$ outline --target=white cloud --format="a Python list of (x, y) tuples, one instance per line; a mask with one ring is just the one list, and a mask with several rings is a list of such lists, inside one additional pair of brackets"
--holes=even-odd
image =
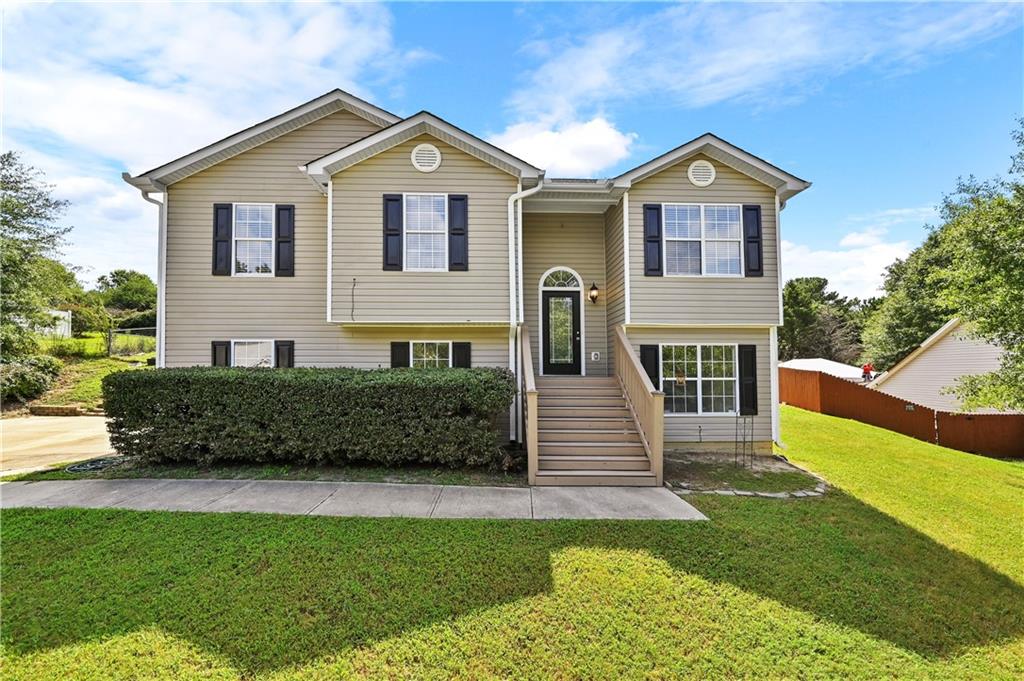
[[(929, 59), (1019, 27), (1019, 8), (1009, 5), (893, 4), (875, 5), (698, 3), (676, 6), (624, 22), (617, 14), (611, 27), (578, 36), (529, 41), (522, 54), (545, 60), (526, 75), (525, 85), (508, 100), (515, 122), (495, 138), (513, 142), (533, 136), (536, 125), (549, 130), (591, 119), (594, 111), (606, 111), (613, 103), (646, 98), (655, 105), (695, 108), (732, 100), (744, 101), (760, 107), (789, 103), (820, 86), (820, 82), (866, 64), (893, 70), (916, 68)], [(610, 152), (582, 165), (593, 174), (612, 165), (601, 162), (616, 155)], [(564, 157), (569, 151), (551, 151), (552, 156)], [(559, 138), (551, 138), (552, 144), (564, 144)]]
[(522, 123), (511, 126), (502, 133), (491, 138), (492, 143), (537, 166), (546, 169), (550, 176), (586, 176), (596, 168), (608, 167), (627, 157), (636, 134), (619, 132), (606, 118), (599, 116), (584, 122), (573, 121), (555, 126), (548, 126), (541, 123)]
[(890, 237), (890, 228), (905, 226), (920, 227), (936, 217), (934, 208), (920, 207), (882, 210), (868, 214), (849, 217), (841, 223), (847, 227), (860, 226), (842, 237), (835, 248), (815, 248), (785, 240), (782, 243), (782, 268), (785, 279), (809, 276), (827, 277), (831, 288), (844, 295), (865, 298), (880, 295), (885, 268), (898, 258), (905, 258), (916, 245), (910, 241)]

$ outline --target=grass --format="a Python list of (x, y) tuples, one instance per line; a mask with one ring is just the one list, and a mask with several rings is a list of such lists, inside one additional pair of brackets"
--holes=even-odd
[(44, 405), (69, 405), (76, 404), (86, 408), (98, 408), (102, 406), (102, 381), (103, 377), (116, 371), (146, 368), (146, 360), (153, 355), (150, 353), (123, 357), (79, 358), (70, 358), (65, 360), (65, 365), (55, 385), (34, 403)]
[(877, 429), (787, 408), (782, 421), (790, 457), (825, 475), (835, 486), (825, 497), (788, 501), (704, 495), (693, 500), (712, 520), (705, 523), (579, 521), (572, 522), (415, 520), (21, 509), (3, 511), (3, 635), (4, 679), (91, 678), (221, 678), (225, 679), (430, 678), (945, 678), (1018, 679), (1024, 671), (1024, 560), (1020, 540), (1023, 467), (943, 450)]
[[(81, 337), (67, 338), (48, 337), (42, 341), (42, 350), (47, 354), (62, 358), (71, 358), (94, 359), (107, 357), (107, 341), (106, 334), (101, 332), (85, 332)], [(156, 348), (156, 337), (127, 333), (116, 333), (114, 337), (114, 343), (113, 352), (114, 356), (122, 356), (154, 353)]]

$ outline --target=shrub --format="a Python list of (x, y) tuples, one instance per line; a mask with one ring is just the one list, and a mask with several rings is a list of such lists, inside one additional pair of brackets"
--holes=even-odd
[(497, 369), (252, 369), (200, 367), (112, 373), (103, 379), (104, 402), (113, 447), (120, 453), (147, 461), (236, 462), (286, 461), (308, 463), (372, 462), (391, 465), (415, 462), (455, 466), (500, 464), (499, 425), (506, 416), (516, 389), (510, 372)]
[(61, 361), (53, 357), (45, 355), (39, 355), (23, 358), (18, 360), (0, 364), (0, 397), (3, 401), (16, 400), (23, 402), (39, 397), (48, 389), (59, 374), (63, 365)]
[(134, 329), (143, 328), (147, 329), (156, 327), (156, 309), (152, 309), (137, 312), (133, 312), (114, 318), (113, 325), (120, 329)]

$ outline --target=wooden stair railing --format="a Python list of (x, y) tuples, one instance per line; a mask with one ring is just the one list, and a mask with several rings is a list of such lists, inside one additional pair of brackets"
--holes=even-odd
[(522, 398), (523, 418), (523, 426), (525, 430), (524, 444), (527, 450), (528, 468), (528, 482), (531, 486), (536, 484), (537, 474), (539, 463), (538, 426), (538, 393), (535, 382), (533, 363), (528, 327), (524, 324), (520, 324), (518, 328), (519, 353), (521, 358), (520, 377), (520, 390)]
[(627, 337), (622, 326), (617, 326), (613, 337), (615, 374), (621, 385), (645, 450), (649, 459), (658, 486), (663, 485), (664, 404), (664, 393), (654, 386)]

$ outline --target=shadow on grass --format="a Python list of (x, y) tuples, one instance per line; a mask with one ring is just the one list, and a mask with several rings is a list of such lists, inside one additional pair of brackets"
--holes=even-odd
[(551, 554), (572, 546), (647, 552), (680, 571), (726, 584), (886, 641), (930, 659), (944, 658), (970, 647), (996, 643), (1024, 634), (1024, 588), (973, 558), (950, 550), (851, 497), (836, 492), (822, 499), (793, 502), (741, 499), (708, 499), (710, 523), (471, 521), (312, 518), (251, 515), (140, 513), (121, 511), (4, 511), (3, 642), (10, 653), (28, 653), (156, 626), (228, 661), (242, 672), (257, 673), (298, 665), (488, 608), (552, 591)]

